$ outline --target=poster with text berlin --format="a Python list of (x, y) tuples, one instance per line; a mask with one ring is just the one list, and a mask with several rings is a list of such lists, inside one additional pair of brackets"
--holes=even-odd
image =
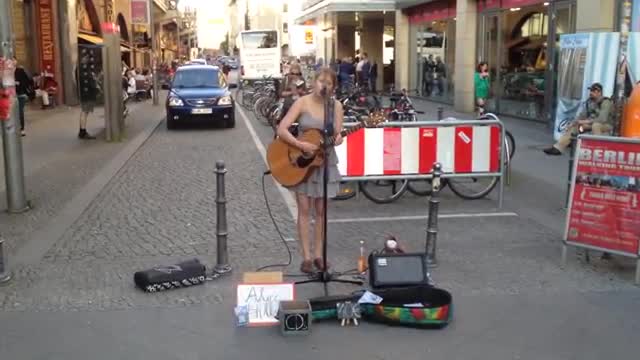
[(567, 218), (565, 237), (566, 242), (577, 246), (584, 245), (599, 249), (615, 251), (635, 258), (639, 253), (640, 229), (640, 140), (627, 138), (595, 136), (579, 136), (571, 192), (571, 198)]

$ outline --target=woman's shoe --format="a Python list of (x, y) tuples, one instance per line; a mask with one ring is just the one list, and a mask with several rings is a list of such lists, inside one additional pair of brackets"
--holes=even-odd
[(313, 264), (311, 260), (304, 260), (301, 264), (300, 268), (301, 272), (308, 274), (314, 273), (313, 272)]
[[(322, 258), (317, 258), (315, 259), (314, 260), (314, 264), (319, 271), (326, 271), (325, 266), (324, 268), (324, 263)], [(327, 270), (329, 267), (329, 263), (327, 263)]]

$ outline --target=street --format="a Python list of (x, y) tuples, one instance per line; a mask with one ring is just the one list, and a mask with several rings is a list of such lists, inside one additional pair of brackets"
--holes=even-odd
[[(317, 323), (308, 337), (283, 338), (276, 328), (236, 328), (234, 324), (235, 287), (241, 280), (243, 272), (286, 261), (286, 252), (269, 216), (262, 194), (263, 152), (273, 133), (244, 109), (236, 108), (236, 128), (190, 128), (168, 131), (162, 118), (163, 105), (155, 109), (146, 102), (136, 114), (149, 128), (148, 139), (139, 138), (139, 147), (94, 190), (95, 197), (84, 198), (86, 205), (66, 213), (65, 230), (51, 221), (65, 204), (81, 203), (72, 195), (62, 197), (45, 220), (31, 219), (40, 207), (22, 215), (0, 214), (0, 225), (37, 222), (37, 229), (27, 232), (17, 227), (5, 235), (13, 245), (14, 280), (0, 289), (0, 350), (3, 359), (253, 359), (426, 359), (633, 359), (640, 318), (634, 307), (640, 304), (640, 290), (633, 285), (634, 263), (625, 259), (602, 260), (594, 252), (587, 264), (582, 250), (571, 249), (566, 269), (561, 267), (560, 251), (566, 213), (563, 208), (566, 188), (567, 156), (548, 159), (540, 150), (551, 140), (544, 125), (523, 120), (503, 119), (519, 142), (510, 185), (506, 187), (504, 208), (498, 209), (496, 190), (485, 200), (469, 201), (458, 198), (448, 189), (443, 190), (438, 239), (438, 266), (432, 273), (437, 286), (452, 292), (455, 311), (452, 325), (442, 330), (419, 330), (366, 323), (357, 328), (340, 328), (337, 322)], [(360, 239), (365, 241), (366, 252), (382, 247), (385, 236), (393, 233), (408, 250), (421, 251), (424, 247), (428, 198), (406, 193), (398, 202), (379, 206), (361, 196), (345, 201), (329, 202), (329, 261), (335, 270), (355, 269)], [(155, 265), (169, 264), (196, 257), (208, 264), (215, 264), (216, 159), (225, 161), (230, 263), (234, 267), (231, 276), (194, 287), (152, 294), (144, 293), (133, 286), (133, 273)], [(285, 238), (296, 239), (293, 203), (269, 176), (265, 178), (266, 196)], [(299, 299), (323, 295), (321, 284), (297, 285), (296, 294)], [(290, 241), (294, 257), (286, 272), (297, 273), (300, 262), (296, 241)], [(416, 102), (427, 118), (435, 118), (435, 104)], [(331, 294), (348, 294), (358, 287), (331, 284)], [(34, 234), (55, 234), (59, 234), (34, 245)], [(95, 180), (98, 169), (82, 179), (86, 184)], [(444, 116), (463, 116), (446, 107)]]

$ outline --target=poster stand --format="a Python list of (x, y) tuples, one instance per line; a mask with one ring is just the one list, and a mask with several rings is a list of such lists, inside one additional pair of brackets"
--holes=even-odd
[(567, 217), (562, 250), (562, 265), (566, 266), (568, 246), (573, 246), (636, 259), (635, 285), (640, 285), (640, 139), (590, 135), (580, 135), (577, 142), (576, 155), (573, 167)]

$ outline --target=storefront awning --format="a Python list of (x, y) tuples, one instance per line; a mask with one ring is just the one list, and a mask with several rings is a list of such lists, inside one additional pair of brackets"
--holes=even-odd
[(414, 24), (438, 20), (442, 20), (456, 17), (456, 0), (438, 0), (440, 1), (431, 2), (409, 8), (405, 10), (409, 18), (410, 23)]
[(307, 21), (316, 19), (321, 17), (328, 13), (347, 12), (371, 12), (394, 11), (396, 10), (396, 4), (395, 0), (370, 0), (366, 1), (356, 0), (323, 0), (325, 1), (312, 2), (313, 5), (303, 10), (300, 15), (296, 19), (296, 24), (301, 25)]
[[(78, 35), (78, 39), (82, 39), (92, 44), (97, 45), (103, 45), (103, 39), (97, 36), (88, 34), (80, 33)], [(120, 47), (121, 52), (130, 52), (131, 50), (130, 48), (122, 45)]]
[(92, 44), (98, 45), (102, 45), (103, 43), (103, 39), (97, 36), (93, 35), (86, 34), (82, 33), (78, 33), (78, 38), (82, 39)]

